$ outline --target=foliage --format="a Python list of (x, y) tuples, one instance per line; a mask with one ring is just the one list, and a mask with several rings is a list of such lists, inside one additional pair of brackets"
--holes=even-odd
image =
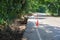
[[(60, 0), (39, 0), (35, 1), (37, 0), (32, 0), (30, 5), (32, 5), (31, 8), (34, 12), (35, 11), (39, 10), (37, 11), (42, 12), (45, 10), (46, 12), (48, 9), (48, 13), (52, 14), (50, 15), (55, 15), (56, 13), (57, 17), (59, 15), (60, 17), (60, 10), (59, 12), (60, 8)], [(38, 10), (36, 10), (36, 9), (37, 9)]]
[[(8, 24), (8, 22), (15, 18), (19, 15), (20, 18), (21, 16), (22, 15), (25, 14), (23, 12), (27, 10), (25, 10), (27, 6), (26, 3), (28, 2), (25, 0), (0, 0), (0, 21), (1, 25), (5, 20)], [(22, 14), (22, 13), (23, 13), (23, 14)]]
[[(48, 13), (49, 11), (51, 15), (56, 15), (54, 14), (60, 15), (60, 11), (59, 13), (60, 7), (60, 0), (51, 0), (53, 1), (49, 0), (42, 0), (42, 3), (41, 4), (45, 5), (46, 9), (47, 11), (48, 9)], [(40, 0), (40, 2), (41, 2), (41, 1)]]
[[(17, 17), (21, 17), (23, 15), (27, 14), (27, 13), (36, 12), (36, 11), (45, 12), (48, 10), (48, 12), (50, 12), (51, 15), (54, 15), (57, 14), (58, 16), (60, 16), (60, 11), (59, 10), (60, 10), (60, 0), (52, 0), (52, 1), (51, 0), (0, 0), (0, 22), (1, 24), (5, 22), (7, 22)], [(2, 21), (3, 20), (3, 21)], [(1, 22), (2, 22), (2, 23)]]

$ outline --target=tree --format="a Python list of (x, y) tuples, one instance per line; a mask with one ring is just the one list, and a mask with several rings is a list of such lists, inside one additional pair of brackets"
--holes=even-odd
[[(4, 22), (8, 23), (15, 18), (18, 17), (18, 14), (20, 18), (21, 16), (22, 15), (26, 13), (28, 8), (27, 7), (27, 2), (29, 1), (25, 0), (0, 0), (0, 21), (4, 20), (2, 21), (6, 21)], [(0, 22), (0, 23), (1, 23), (2, 22)]]

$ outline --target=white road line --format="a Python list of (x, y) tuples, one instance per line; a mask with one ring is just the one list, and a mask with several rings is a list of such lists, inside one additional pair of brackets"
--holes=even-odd
[(37, 28), (36, 30), (37, 34), (39, 38), (39, 40), (43, 40), (42, 39), (38, 30)]

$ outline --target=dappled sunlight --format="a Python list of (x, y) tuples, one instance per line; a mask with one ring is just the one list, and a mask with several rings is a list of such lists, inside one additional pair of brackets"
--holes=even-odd
[(60, 0), (0, 0), (0, 40), (60, 40)]
[[(46, 37), (45, 38), (44, 40), (53, 40), (59, 39), (60, 35), (60, 27), (57, 27), (46, 24), (40, 24), (39, 28), (38, 28), (42, 38)], [(48, 37), (48, 35), (49, 35), (49, 36)], [(58, 38), (58, 36), (59, 36), (59, 37)], [(47, 38), (48, 39), (46, 39), (46, 38)], [(57, 39), (55, 39), (55, 38), (56, 38)]]
[(48, 33), (52, 33), (54, 31), (44, 30)]

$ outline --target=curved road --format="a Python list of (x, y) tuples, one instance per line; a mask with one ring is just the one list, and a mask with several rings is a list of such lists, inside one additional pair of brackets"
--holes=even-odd
[[(54, 17), (48, 16), (40, 13), (34, 13), (36, 14), (31, 17), (31, 15), (29, 19), (28, 18), (27, 29), (26, 29), (24, 34), (23, 37), (25, 37), (28, 39), (26, 40), (60, 40), (60, 17)], [(38, 19), (39, 25), (37, 28), (36, 23), (37, 19)], [(38, 14), (38, 17), (36, 20), (36, 15)]]

